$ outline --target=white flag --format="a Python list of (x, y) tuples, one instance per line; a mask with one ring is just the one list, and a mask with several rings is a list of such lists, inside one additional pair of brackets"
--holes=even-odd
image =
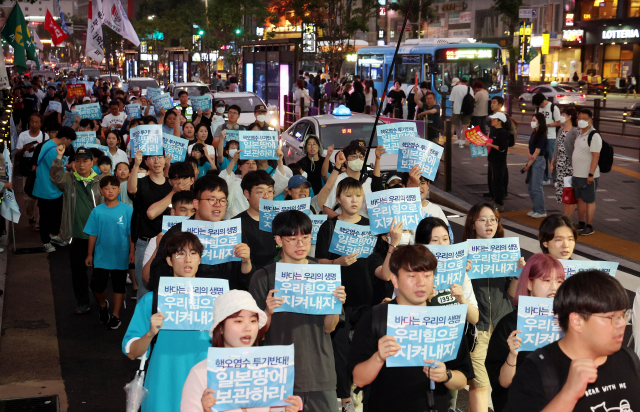
[(136, 46), (140, 44), (139, 39), (128, 18), (120, 0), (103, 0), (102, 8), (104, 19), (104, 24), (108, 27), (113, 30), (124, 38), (128, 40)]
[(35, 44), (38, 49), (42, 51), (44, 48), (44, 46), (39, 37), (37, 34), (35, 29), (33, 29), (32, 32), (32, 37)]
[[(11, 85), (9, 81), (9, 77), (7, 72), (6, 67), (4, 60), (4, 58), (0, 58), (0, 90), (9, 89), (11, 89)], [(0, 51), (4, 53), (2, 46), (0, 44)], [(10, 116), (10, 117), (13, 122), (13, 116)], [(13, 145), (13, 140), (12, 143)]]
[(104, 21), (104, 17), (102, 11), (102, 0), (91, 0), (89, 3), (89, 11), (88, 28), (86, 50), (86, 56), (99, 63), (101, 63), (104, 58), (104, 40), (102, 28), (102, 25)]

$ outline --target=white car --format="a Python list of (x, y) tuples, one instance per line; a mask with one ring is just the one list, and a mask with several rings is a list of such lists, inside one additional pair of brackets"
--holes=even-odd
[(104, 74), (100, 76), (100, 79), (104, 81), (104, 82), (109, 81), (113, 87), (122, 88), (122, 81), (119, 75), (114, 74), (108, 75), (110, 74)]
[(550, 86), (552, 85), (543, 85), (535, 88), (529, 92), (522, 94), (519, 98), (520, 101), (531, 102), (533, 96), (538, 93), (544, 94), (547, 100), (551, 101), (556, 104), (570, 104), (585, 105), (587, 98), (587, 93), (581, 93), (572, 87), (564, 85)]
[(203, 83), (195, 82), (190, 82), (188, 83), (179, 83), (175, 84), (173, 83), (169, 84), (165, 90), (165, 92), (170, 93), (174, 102), (179, 102), (179, 93), (182, 91), (186, 91), (189, 96), (197, 96), (212, 95), (208, 85)]
[(128, 91), (132, 91), (134, 87), (139, 87), (143, 91), (142, 94), (146, 96), (146, 88), (159, 88), (158, 82), (154, 78), (144, 77), (133, 77), (128, 79)]
[(264, 105), (268, 109), (266, 122), (277, 130), (279, 130), (279, 122), (277, 109), (272, 106), (267, 106), (261, 98), (254, 93), (248, 92), (217, 92), (213, 93), (214, 97), (213, 106), (215, 108), (217, 101), (222, 100), (225, 102), (225, 118), (228, 112), (229, 106), (236, 105), (240, 107), (241, 111), (240, 117), (238, 121), (239, 125), (247, 126), (256, 121), (255, 115), (254, 114), (255, 106), (260, 105)]
[[(321, 156), (326, 156), (328, 146), (334, 145), (334, 151), (331, 160), (334, 164), (336, 154), (354, 140), (362, 140), (368, 144), (376, 117), (362, 114), (344, 115), (338, 116), (331, 114), (303, 117), (297, 121), (280, 136), (283, 142), (282, 148), (285, 158), (285, 164), (296, 162), (305, 156), (302, 152), (302, 145), (306, 137), (311, 134), (318, 136), (324, 150)], [(381, 171), (395, 171), (397, 164), (397, 154), (388, 154), (381, 157)], [(377, 137), (375, 137), (366, 163), (371, 164), (372, 169), (375, 162), (375, 150), (377, 146)], [(385, 123), (379, 120), (379, 124)]]

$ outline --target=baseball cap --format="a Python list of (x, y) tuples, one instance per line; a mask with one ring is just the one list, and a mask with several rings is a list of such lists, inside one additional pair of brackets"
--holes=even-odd
[(132, 88), (132, 92), (135, 92), (136, 93), (140, 91), (140, 87), (136, 86)]
[(460, 82), (460, 79), (456, 77), (454, 77), (451, 82), (451, 86), (455, 86), (456, 84)]
[(81, 158), (91, 160), (93, 160), (93, 155), (90, 150), (85, 148), (86, 147), (79, 147), (75, 152), (75, 154), (74, 158), (77, 159)]
[(91, 102), (91, 98), (90, 97), (86, 97), (86, 95), (83, 99), (83, 103), (86, 102)]
[(224, 106), (225, 104), (224, 100), (218, 100), (215, 104), (215, 106)]
[(289, 179), (288, 185), (288, 189), (295, 189), (299, 188), (302, 184), (306, 184), (310, 185), (308, 181), (304, 176), (300, 175), (295, 175)]
[(461, 81), (466, 82), (470, 81), (469, 80), (469, 76), (465, 75), (463, 75)]
[(497, 112), (490, 116), (489, 117), (491, 118), (500, 120), (505, 123), (507, 122), (507, 119), (505, 114), (501, 112)]
[(267, 110), (265, 106), (263, 105), (256, 105), (254, 109), (254, 112), (266, 112)]
[(389, 178), (387, 179), (386, 184), (389, 185), (392, 181), (397, 180), (403, 181), (402, 180), (401, 176), (400, 176), (396, 174), (391, 174)]
[(358, 139), (351, 141), (348, 146), (353, 146), (366, 147), (364, 140)]

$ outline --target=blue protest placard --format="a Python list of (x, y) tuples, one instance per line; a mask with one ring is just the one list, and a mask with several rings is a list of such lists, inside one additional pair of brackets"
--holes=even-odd
[(448, 245), (425, 245), (435, 256), (438, 263), (434, 278), (434, 289), (439, 290), (450, 289), (452, 284), (462, 285), (466, 271), (468, 248), (467, 241), (458, 244)]
[(564, 334), (559, 325), (558, 319), (553, 312), (553, 298), (543, 298), (521, 295), (518, 299), (517, 329), (523, 332), (517, 335), (523, 340), (521, 346), (516, 352), (527, 351), (533, 351), (541, 347), (559, 340)]
[(392, 221), (395, 219), (395, 223), (403, 222), (402, 230), (415, 230), (423, 217), (421, 200), (419, 187), (411, 188), (391, 189), (365, 194), (366, 201), (370, 222), (371, 233), (375, 235), (390, 233)]
[(53, 110), (59, 113), (62, 113), (62, 106), (61, 102), (53, 101), (49, 101), (48, 109), (51, 110)]
[(484, 157), (488, 156), (487, 146), (478, 146), (472, 143), (470, 144), (471, 156), (472, 158), (479, 157)]
[(358, 258), (366, 258), (372, 253), (378, 238), (372, 234), (369, 226), (363, 226), (345, 222), (338, 220), (335, 226), (330, 245), (329, 252), (343, 256), (347, 256), (354, 253), (358, 253)]
[(198, 109), (203, 112), (207, 110), (211, 110), (212, 106), (211, 97), (207, 95), (205, 96), (193, 96), (189, 98), (191, 105), (193, 109), (193, 113), (196, 113)]
[(13, 167), (9, 151), (7, 146), (5, 146), (3, 154), (5, 171), (9, 182), (12, 182), (13, 174)]
[(328, 215), (321, 214), (323, 215), (311, 215), (313, 214), (309, 215), (309, 216), (312, 222), (312, 242), (311, 242), (314, 246), (317, 242), (317, 236), (320, 226), (327, 220), (328, 216)]
[(283, 304), (279, 307), (274, 309), (274, 312), (288, 312), (315, 315), (342, 314), (342, 304), (334, 295), (335, 289), (341, 285), (341, 267), (337, 265), (314, 265), (290, 264), (277, 262), (276, 266), (275, 279), (275, 287), (278, 291), (274, 296), (283, 298)]
[(187, 153), (187, 149), (189, 142), (188, 140), (165, 133), (163, 133), (163, 145), (165, 152), (166, 157), (172, 154), (171, 163), (179, 162), (183, 162), (185, 160)]
[(444, 148), (439, 145), (424, 139), (413, 137), (401, 137), (397, 163), (397, 172), (409, 172), (415, 165), (419, 165), (422, 170), (421, 175), (431, 181), (434, 181)]
[(214, 222), (204, 221), (187, 220), (182, 222), (182, 231), (193, 233), (197, 236), (203, 245), (204, 249), (201, 259), (201, 264), (213, 265), (242, 260), (234, 255), (234, 247), (238, 244), (242, 242), (241, 231), (241, 219), (232, 219), (227, 221)]
[(262, 159), (277, 160), (276, 150), (278, 147), (278, 132), (274, 131), (239, 131), (239, 149), (243, 151), (240, 154), (240, 159), (251, 159), (260, 160)]
[(614, 277), (615, 277), (619, 263), (617, 262), (601, 261), (579, 260), (567, 260), (559, 259), (564, 269), (566, 278), (576, 274), (576, 273), (588, 270), (599, 270), (609, 274)]
[(102, 114), (99, 103), (89, 103), (91, 104), (76, 105), (76, 110), (77, 114), (83, 119), (87, 119), (98, 120), (102, 119)]
[(13, 190), (5, 190), (2, 201), (0, 204), (0, 215), (6, 219), (12, 221), (17, 224), (19, 221), (21, 214)]
[(213, 324), (213, 303), (218, 296), (229, 291), (229, 283), (226, 279), (175, 277), (161, 277), (158, 289), (158, 302), (157, 311), (162, 313), (165, 317), (161, 330), (210, 330)]
[(76, 131), (76, 140), (72, 141), (72, 145), (75, 151), (76, 150), (81, 147), (85, 147), (89, 144), (96, 144), (96, 131)]
[(466, 320), (467, 304), (444, 306), (419, 306), (388, 304), (387, 325), (387, 335), (394, 336), (401, 349), (397, 354), (386, 359), (386, 367), (426, 367), (424, 360), (429, 359), (441, 362), (446, 362), (456, 358), (464, 332), (464, 327)]
[(133, 158), (138, 150), (142, 150), (144, 155), (159, 156), (163, 156), (163, 133), (161, 125), (141, 125), (130, 130), (131, 140), (131, 153)]
[(386, 154), (397, 154), (399, 151), (401, 137), (418, 138), (418, 135), (416, 123), (412, 122), (396, 122), (398, 123), (393, 123), (378, 125), (376, 129), (379, 141), (379, 145), (381, 145), (385, 148)]
[(163, 93), (161, 89), (157, 88), (146, 88), (146, 93), (147, 99), (151, 100), (157, 96)]
[(153, 105), (156, 112), (159, 114), (164, 107), (165, 111), (173, 108), (173, 101), (171, 95), (168, 93), (164, 93), (157, 95), (151, 99)]
[(211, 408), (212, 412), (219, 412), (244, 408), (286, 406), (284, 399), (293, 394), (295, 371), (294, 344), (286, 346), (279, 345), (230, 348), (213, 347), (208, 349), (207, 364), (207, 387), (215, 391), (216, 404)]
[(66, 111), (65, 110), (63, 122), (62, 126), (71, 127), (75, 122), (75, 118), (77, 115), (77, 113)]
[(295, 200), (276, 201), (263, 199), (261, 197), (259, 208), (259, 227), (261, 231), (272, 232), (272, 222), (277, 214), (284, 211), (295, 210), (301, 211), (308, 215), (310, 212), (310, 199), (306, 198)]
[(240, 139), (239, 135), (240, 131), (236, 130), (222, 129), (225, 130), (225, 137), (224, 141), (226, 146), (228, 141), (238, 141), (238, 143)]
[(509, 238), (485, 239), (468, 239), (469, 251), (468, 259), (472, 260), (472, 269), (467, 274), (470, 279), (508, 277), (518, 277), (523, 269), (517, 269), (518, 262), (521, 257), (519, 242), (519, 238), (515, 237)]
[(130, 119), (137, 119), (141, 118), (141, 104), (137, 103), (131, 103), (133, 104), (129, 104), (124, 107), (125, 112)]
[(162, 218), (162, 233), (166, 233), (169, 229), (179, 223), (189, 219), (191, 217), (187, 216), (177, 216), (163, 215)]
[(96, 148), (100, 150), (104, 153), (105, 157), (109, 155), (109, 150), (108, 146), (101, 145), (97, 144), (85, 144), (84, 147), (88, 149), (92, 148)]

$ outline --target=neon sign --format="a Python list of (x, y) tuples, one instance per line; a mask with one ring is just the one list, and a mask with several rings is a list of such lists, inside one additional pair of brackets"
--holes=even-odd
[(569, 42), (577, 42), (581, 43), (583, 38), (583, 30), (563, 30), (563, 40)]
[(473, 59), (482, 58), (493, 58), (493, 51), (490, 49), (479, 50), (475, 49), (459, 49), (457, 50), (447, 50), (445, 54), (447, 60)]

